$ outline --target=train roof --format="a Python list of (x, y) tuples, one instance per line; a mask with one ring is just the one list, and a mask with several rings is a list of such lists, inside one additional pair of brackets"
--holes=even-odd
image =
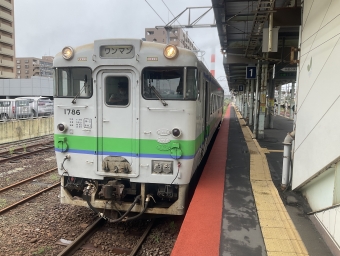
[[(134, 65), (140, 64), (144, 66), (163, 65), (167, 66), (176, 65), (189, 66), (197, 65), (198, 59), (194, 52), (185, 48), (177, 47), (179, 52), (177, 58), (173, 60), (166, 59), (163, 54), (164, 48), (168, 45), (160, 43), (145, 41), (138, 39), (117, 38), (115, 39), (107, 39), (95, 40), (94, 43), (84, 45), (73, 48), (74, 56), (71, 60), (66, 60), (62, 57), (62, 53), (60, 52), (56, 55), (53, 63), (54, 67), (71, 66), (89, 66), (93, 68), (102, 65)], [(114, 58), (102, 57), (101, 48), (103, 47), (118, 46), (133, 46), (134, 54), (129, 58)]]

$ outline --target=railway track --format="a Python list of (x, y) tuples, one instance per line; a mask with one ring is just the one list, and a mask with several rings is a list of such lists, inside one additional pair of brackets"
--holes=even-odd
[[(94, 222), (94, 223), (87, 227), (85, 231), (81, 234), (73, 241), (61, 252), (57, 255), (60, 256), (70, 256), (72, 255), (84, 245), (90, 238), (92, 236), (97, 232), (104, 226), (106, 222), (105, 220), (101, 218), (97, 218)], [(149, 223), (143, 233), (138, 240), (135, 246), (131, 250), (131, 248), (127, 249), (115, 247), (110, 247), (110, 252), (114, 254), (122, 254), (132, 256), (136, 255), (139, 249), (146, 237), (149, 233), (154, 223), (154, 219), (149, 222)]]
[[(50, 186), (37, 192), (14, 203), (13, 203), (6, 207), (2, 209), (0, 209), (0, 214), (2, 214), (24, 202), (28, 201), (37, 196), (55, 187), (60, 186), (60, 182), (56, 182)], [(0, 194), (11, 189), (16, 188), (28, 182), (43, 176), (57, 170), (57, 168), (53, 168), (43, 173), (33, 176), (29, 178), (16, 183), (0, 189)], [(1, 201), (0, 204), (1, 206)]]
[(26, 145), (28, 146), (32, 144), (42, 143), (46, 143), (53, 142), (53, 136), (51, 135), (45, 135), (47, 136), (38, 137), (17, 141), (12, 142), (4, 143), (0, 145), (0, 152), (6, 151), (8, 152), (10, 148), (19, 148), (23, 146), (21, 145)]
[[(48, 150), (54, 148), (54, 145), (48, 144), (44, 143), (41, 143), (20, 148), (11, 150), (8, 152), (1, 152), (0, 155), (0, 163), (4, 163), (4, 162), (17, 160), (17, 159), (29, 157), (31, 155)], [(21, 152), (18, 152), (18, 150), (21, 150)]]

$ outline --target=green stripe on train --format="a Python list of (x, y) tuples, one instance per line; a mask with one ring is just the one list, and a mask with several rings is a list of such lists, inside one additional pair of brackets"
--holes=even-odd
[[(179, 143), (180, 147), (184, 156), (191, 156), (195, 154), (203, 142), (204, 140), (204, 131), (194, 140), (185, 141), (183, 140), (172, 140), (168, 143), (164, 144), (157, 142), (157, 140), (140, 139), (141, 140), (126, 138), (114, 138), (104, 137), (78, 136), (72, 135), (54, 134), (54, 145), (58, 150), (63, 148), (62, 141), (66, 140), (69, 149), (76, 150), (88, 151), (111, 152), (127, 152), (143, 154), (160, 154), (169, 155), (169, 149), (175, 146), (175, 143)], [(211, 125), (215, 123), (219, 119), (214, 119), (209, 126), (206, 127), (206, 134), (209, 134), (210, 132)]]
[[(195, 141), (172, 140), (168, 143), (164, 144), (157, 142), (157, 140), (150, 140), (142, 139), (140, 140), (124, 138), (111, 138), (101, 137), (97, 139), (96, 137), (85, 136), (65, 135), (61, 136), (55, 133), (54, 138), (55, 138), (54, 142), (55, 148), (61, 149), (63, 146), (60, 141), (66, 140), (69, 149), (76, 150), (92, 151), (107, 152), (127, 152), (143, 154), (161, 154), (168, 155), (170, 148), (174, 147), (178, 143), (184, 155), (194, 155), (196, 151), (195, 145)], [(98, 150), (97, 147), (97, 142), (98, 144)]]

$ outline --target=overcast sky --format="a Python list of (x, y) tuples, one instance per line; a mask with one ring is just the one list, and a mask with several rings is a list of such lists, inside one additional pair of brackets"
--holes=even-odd
[[(211, 0), (97, 0), (14, 0), (16, 57), (35, 57), (40, 58), (45, 55), (55, 56), (65, 46), (76, 47), (85, 44), (91, 43), (95, 40), (109, 38), (145, 38), (145, 28), (161, 26), (171, 20), (188, 7), (194, 7), (211, 6)], [(198, 28), (196, 29), (187, 29), (189, 36), (198, 48), (205, 52), (204, 58), (206, 66), (210, 71), (211, 67), (210, 59), (213, 50), (216, 55), (216, 61), (215, 65), (216, 77), (224, 88), (227, 88), (220, 49), (217, 28)], [(213, 9), (197, 24), (210, 24), (214, 22)], [(191, 22), (208, 9), (198, 9), (191, 11)], [(179, 21), (182, 25), (187, 24), (189, 16), (187, 10)]]

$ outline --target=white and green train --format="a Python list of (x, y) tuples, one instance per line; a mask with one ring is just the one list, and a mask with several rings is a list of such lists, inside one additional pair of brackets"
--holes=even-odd
[(127, 220), (128, 213), (134, 213), (138, 216), (143, 213), (174, 215), (181, 215), (185, 213), (190, 180), (206, 152), (208, 145), (222, 118), (224, 90), (192, 51), (171, 45), (167, 45), (135, 39), (105, 39), (75, 48), (66, 47), (54, 58), (55, 80), (54, 98), (55, 128), (55, 149), (59, 172), (61, 176), (61, 203), (90, 207), (102, 216), (114, 216), (113, 212), (122, 213), (117, 220)]

